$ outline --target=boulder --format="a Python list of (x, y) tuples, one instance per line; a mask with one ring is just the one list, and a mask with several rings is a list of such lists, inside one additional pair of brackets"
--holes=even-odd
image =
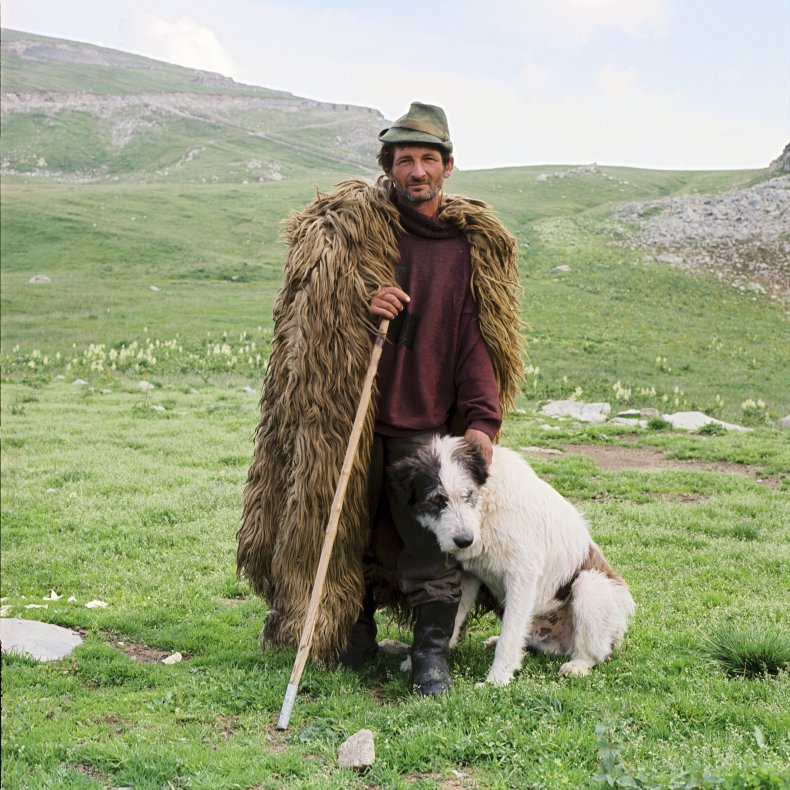
[(587, 423), (599, 424), (606, 422), (612, 406), (608, 403), (584, 403), (573, 401), (552, 401), (544, 406), (541, 410), (542, 414), (553, 417), (569, 417)]
[(75, 648), (83, 642), (82, 637), (72, 630), (55, 625), (34, 620), (28, 620), (17, 618), (0, 618), (0, 640), (3, 652), (27, 655), (39, 661), (59, 660), (71, 654)]
[(691, 411), (663, 415), (663, 419), (671, 424), (674, 429), (690, 431), (696, 431), (705, 426), (712, 423), (717, 424), (729, 430), (734, 431), (747, 432), (751, 429), (721, 421), (697, 411)]

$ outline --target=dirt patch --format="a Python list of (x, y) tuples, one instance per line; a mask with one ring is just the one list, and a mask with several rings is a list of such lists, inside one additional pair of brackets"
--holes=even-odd
[(759, 477), (759, 470), (752, 466), (728, 462), (668, 458), (660, 451), (645, 448), (622, 446), (600, 445), (584, 445), (564, 445), (562, 452), (536, 447), (522, 448), (525, 453), (541, 457), (559, 457), (563, 455), (580, 455), (591, 459), (599, 469), (606, 471), (619, 471), (630, 470), (648, 472), (653, 472), (669, 470), (680, 471), (684, 470), (722, 472), (749, 477), (770, 485), (778, 484), (778, 477)]
[(111, 639), (108, 643), (114, 648), (124, 653), (132, 659), (141, 663), (159, 663), (171, 653), (169, 652), (140, 643), (138, 643), (128, 640), (121, 640)]

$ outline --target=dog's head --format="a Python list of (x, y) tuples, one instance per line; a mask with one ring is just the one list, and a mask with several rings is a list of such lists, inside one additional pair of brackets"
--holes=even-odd
[(484, 459), (477, 444), (457, 438), (443, 437), (436, 439), (413, 455), (395, 463), (389, 470), (390, 482), (413, 513), (417, 521), (435, 535), (441, 549), (446, 552), (455, 553), (473, 546), (480, 536), (480, 490), (489, 476)]

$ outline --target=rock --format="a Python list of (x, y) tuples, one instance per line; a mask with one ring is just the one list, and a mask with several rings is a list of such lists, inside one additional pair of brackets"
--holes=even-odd
[(552, 273), (562, 273), (571, 271), (571, 267), (568, 265), (560, 265), (552, 268), (550, 271)]
[(626, 419), (639, 419), (642, 415), (641, 411), (636, 409), (629, 409), (617, 413), (616, 417)]
[(558, 417), (569, 417), (587, 423), (599, 424), (605, 422), (611, 410), (610, 403), (584, 403), (573, 401), (552, 401), (541, 408), (541, 413), (547, 416)]
[(88, 382), (84, 380), (78, 378), (73, 381), (73, 386), (80, 386), (78, 387), (87, 386)]
[(672, 265), (679, 265), (683, 263), (683, 259), (679, 256), (670, 254), (663, 254), (665, 255), (660, 255), (655, 259), (660, 263), (666, 263)]
[(149, 382), (144, 380), (140, 380), (138, 384), (138, 388), (143, 391), (149, 391), (155, 389), (155, 386)]
[(75, 647), (82, 643), (82, 637), (74, 631), (58, 626), (37, 621), (14, 618), (0, 618), (0, 640), (4, 652), (9, 653), (26, 654), (39, 661), (59, 660), (71, 654)]
[(778, 427), (786, 429), (790, 429), (790, 414), (778, 420)]
[(109, 606), (106, 602), (99, 600), (93, 600), (85, 604), (85, 608), (93, 609), (96, 608), (105, 608)]
[(379, 650), (383, 653), (391, 655), (406, 655), (410, 650), (410, 644), (396, 640), (389, 639), (385, 639), (378, 642)]
[(149, 286), (149, 287), (152, 292), (159, 292), (160, 290), (160, 288), (154, 285)]
[(658, 418), (660, 417), (660, 413), (657, 409), (648, 407), (639, 410), (642, 417), (648, 419)]
[(246, 387), (242, 387), (240, 391), (250, 394), (257, 395), (258, 393), (255, 389), (249, 386), (244, 386)]
[(616, 417), (608, 421), (608, 424), (613, 425), (646, 428), (648, 424), (647, 420), (630, 417)]
[(729, 430), (744, 432), (749, 432), (751, 429), (721, 421), (697, 411), (692, 411), (662, 415), (664, 420), (670, 423), (674, 429), (690, 431), (696, 431), (708, 424), (717, 424)]
[(347, 739), (338, 749), (338, 763), (341, 768), (352, 768), (358, 770), (365, 770), (373, 764), (375, 758), (374, 735), (369, 729), (362, 729)]
[(555, 449), (532, 446), (528, 446), (526, 447), (521, 447), (520, 451), (524, 453), (529, 453), (538, 455), (557, 456), (563, 455), (563, 451)]
[(152, 410), (159, 412), (166, 412), (166, 407), (160, 404), (156, 404), (152, 406)]
[(176, 652), (172, 654), (161, 660), (161, 663), (168, 665), (179, 663), (183, 660), (183, 656), (180, 652)]
[(51, 279), (47, 276), (42, 274), (36, 274), (28, 280), (28, 284), (43, 284), (50, 283)]

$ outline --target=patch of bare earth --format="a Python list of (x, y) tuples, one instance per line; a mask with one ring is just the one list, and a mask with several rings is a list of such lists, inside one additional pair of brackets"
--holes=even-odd
[[(668, 470), (679, 471), (707, 471), (729, 473), (749, 477), (769, 485), (779, 485), (779, 476), (760, 476), (758, 469), (750, 465), (719, 461), (709, 461), (694, 459), (680, 459), (668, 458), (661, 451), (645, 448), (605, 445), (565, 445), (560, 455), (580, 455), (591, 459), (602, 471), (622, 471), (629, 470), (647, 472), (655, 472)], [(542, 457), (558, 457), (558, 451), (535, 447), (523, 448), (526, 453)]]
[(412, 784), (416, 784), (432, 778), (443, 790), (476, 790), (481, 787), (477, 780), (468, 773), (458, 770), (452, 770), (449, 777), (436, 774), (417, 775), (411, 776), (406, 779), (407, 783)]
[(135, 642), (128, 640), (122, 640), (112, 639), (108, 642), (111, 646), (127, 655), (133, 660), (143, 663), (159, 663), (171, 653), (140, 643)]

